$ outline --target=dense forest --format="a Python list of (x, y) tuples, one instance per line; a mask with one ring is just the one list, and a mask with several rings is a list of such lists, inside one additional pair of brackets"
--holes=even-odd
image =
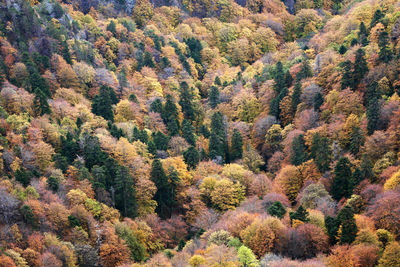
[(400, 266), (400, 2), (393, 0), (135, 0), (0, 0), (0, 267), (87, 267), (142, 266), (189, 267), (326, 266), (339, 267)]

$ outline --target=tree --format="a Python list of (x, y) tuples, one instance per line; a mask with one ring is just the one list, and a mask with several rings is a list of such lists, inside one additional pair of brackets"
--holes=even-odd
[(358, 38), (358, 42), (363, 46), (364, 46), (368, 45), (369, 41), (368, 40), (368, 32), (366, 27), (364, 23), (365, 22), (361, 22), (359, 26)]
[(335, 217), (327, 216), (325, 218), (325, 224), (327, 231), (327, 233), (329, 237), (329, 241), (331, 245), (333, 245), (337, 243), (337, 234), (339, 230), (340, 223)]
[(51, 112), (47, 99), (46, 95), (44, 94), (42, 90), (38, 89), (36, 89), (35, 92), (35, 97), (33, 102), (34, 108), (36, 115), (41, 116), (45, 114), (50, 114)]
[(185, 163), (191, 168), (194, 169), (196, 168), (200, 160), (200, 156), (197, 150), (193, 145), (186, 150), (184, 151), (183, 155)]
[(194, 100), (194, 96), (192, 90), (192, 88), (189, 88), (188, 84), (186, 82), (182, 82), (180, 85), (181, 90), (180, 92), (180, 96), (179, 105), (181, 106), (183, 114), (184, 114), (184, 118), (190, 121), (194, 121), (195, 119), (195, 112), (193, 100)]
[(393, 53), (389, 45), (390, 45), (389, 36), (387, 32), (385, 31), (381, 31), (379, 34), (378, 40), (379, 52), (379, 60), (382, 62), (387, 63), (392, 60), (393, 54)]
[(334, 173), (334, 177), (331, 190), (333, 198), (338, 201), (343, 197), (350, 197), (352, 193), (353, 188), (352, 187), (353, 183), (352, 178), (353, 177), (351, 169), (351, 164), (347, 157), (341, 157), (335, 167)]
[(24, 221), (28, 224), (34, 227), (37, 227), (38, 223), (38, 219), (32, 210), (30, 206), (25, 204), (20, 208), (20, 212), (23, 217)]
[(153, 198), (157, 203), (156, 211), (160, 218), (164, 219), (171, 218), (172, 210), (175, 204), (175, 192), (174, 187), (168, 180), (168, 178), (164, 171), (163, 167), (159, 159), (155, 159), (152, 164), (151, 175), (151, 179), (154, 183), (157, 188), (156, 193)]
[(400, 253), (400, 245), (399, 243), (394, 241), (394, 242), (389, 243), (385, 249), (381, 258), (379, 261), (379, 267), (384, 267), (399, 266), (400, 264), (400, 259), (398, 256)]
[(54, 192), (57, 192), (59, 187), (59, 181), (56, 177), (52, 176), (50, 176), (47, 180), (47, 187)]
[(137, 1), (133, 9), (132, 14), (136, 24), (139, 28), (143, 28), (147, 22), (149, 20), (153, 17), (154, 13), (154, 8), (150, 1), (148, 0), (141, 0)]
[(368, 122), (367, 125), (367, 129), (368, 135), (372, 135), (378, 127), (380, 119), (379, 116), (381, 108), (379, 100), (379, 97), (376, 96), (369, 99), (368, 98), (367, 113)]
[(278, 217), (280, 219), (282, 219), (286, 213), (286, 209), (281, 202), (277, 201), (276, 201), (270, 205), (267, 209), (268, 214)]
[(308, 157), (306, 150), (306, 148), (303, 134), (300, 134), (300, 135), (294, 138), (292, 142), (292, 151), (290, 159), (291, 164), (295, 165), (296, 166), (300, 165), (304, 162), (307, 161)]
[(166, 102), (163, 108), (163, 111), (161, 115), (166, 125), (170, 135), (173, 136), (178, 134), (179, 132), (180, 124), (179, 126), (178, 114), (178, 110), (171, 95), (167, 95), (166, 100)]
[(139, 241), (132, 230), (128, 225), (123, 223), (118, 223), (115, 227), (116, 232), (125, 242), (130, 251), (131, 259), (137, 262), (143, 261), (146, 257), (146, 252), (144, 247)]
[(373, 17), (370, 23), (370, 29), (371, 29), (375, 26), (380, 22), (381, 22), (382, 18), (384, 18), (384, 14), (382, 13), (381, 9), (378, 8), (375, 12)]
[(347, 60), (341, 63), (342, 70), (341, 87), (343, 90), (347, 88), (347, 87), (354, 88), (354, 83), (352, 67), (353, 63), (349, 60)]
[(211, 119), (212, 119), (211, 126), (211, 134), (209, 142), (209, 154), (211, 159), (216, 159), (219, 157), (221, 161), (228, 160), (226, 157), (227, 151), (227, 146), (228, 146), (227, 142), (225, 126), (223, 120), (223, 115), (219, 112), (215, 112), (217, 113), (214, 113)]
[(231, 142), (230, 156), (230, 160), (235, 161), (233, 160), (240, 159), (241, 159), (243, 155), (243, 142), (242, 137), (240, 133), (237, 129), (234, 129)]
[(19, 168), (15, 173), (15, 177), (16, 181), (20, 182), (24, 187), (28, 186), (30, 183), (32, 176), (32, 174), (28, 171), (22, 168)]
[(238, 250), (238, 253), (239, 261), (242, 265), (244, 267), (254, 267), (259, 266), (256, 257), (252, 251), (252, 250), (247, 247), (242, 245)]
[(342, 55), (346, 53), (347, 52), (347, 48), (343, 45), (341, 45), (339, 49), (339, 53)]
[(189, 120), (185, 119), (182, 122), (182, 136), (190, 145), (195, 146), (196, 144), (196, 140), (195, 136), (193, 132), (194, 132), (194, 128), (190, 122)]
[(107, 25), (106, 30), (109, 31), (115, 35), (116, 33), (116, 25), (114, 21), (115, 20), (111, 20), (109, 24)]
[(351, 244), (355, 239), (358, 230), (352, 209), (350, 206), (344, 206), (338, 214), (337, 219), (340, 223), (339, 232), (338, 230), (340, 237), (340, 243), (343, 244), (347, 244), (345, 243)]
[(296, 220), (304, 222), (308, 222), (310, 221), (309, 217), (309, 213), (306, 209), (305, 210), (301, 204), (295, 212), (290, 212), (289, 214), (291, 221)]
[(214, 86), (211, 86), (208, 98), (209, 102), (209, 104), (213, 110), (219, 103), (219, 91), (218, 87)]
[(155, 66), (155, 64), (152, 56), (150, 52), (148, 51), (147, 50), (144, 54), (143, 63), (144, 66), (146, 66), (150, 68), (154, 68)]
[(352, 75), (354, 80), (353, 83), (353, 90), (357, 89), (357, 88), (361, 81), (368, 72), (368, 68), (367, 63), (365, 57), (364, 59), (365, 54), (364, 50), (360, 48), (356, 51), (354, 67), (353, 73)]
[(116, 98), (114, 90), (110, 87), (106, 86), (102, 85), (104, 86), (101, 86), (99, 94), (94, 97), (92, 104), (92, 112), (97, 115), (101, 116), (105, 119), (107, 120), (114, 121), (114, 116), (112, 106), (112, 104), (116, 104), (117, 101), (114, 100), (114, 96)]
[(308, 60), (303, 60), (300, 71), (299, 72), (296, 77), (297, 80), (299, 81), (306, 78), (311, 77), (312, 77), (312, 71), (310, 66)]
[(115, 179), (115, 198), (116, 206), (123, 214), (123, 216), (133, 218), (137, 216), (137, 212), (136, 191), (134, 185), (133, 177), (129, 174), (129, 169), (123, 166), (118, 166), (117, 169)]
[(157, 150), (162, 150), (166, 151), (168, 149), (169, 137), (161, 132), (159, 131), (158, 130), (155, 134), (153, 131), (152, 135), (153, 141)]
[(293, 116), (296, 112), (298, 104), (302, 101), (300, 99), (302, 91), (301, 85), (300, 81), (297, 81), (295, 84), (292, 96), (291, 103), (291, 109)]
[(321, 107), (324, 101), (323, 95), (319, 92), (318, 91), (315, 95), (313, 100), (314, 104), (314, 110), (318, 112), (319, 110), (320, 112), (320, 107)]
[(317, 133), (313, 135), (311, 147), (311, 151), (310, 155), (314, 160), (320, 172), (323, 173), (329, 170), (330, 169), (330, 165), (331, 159), (332, 154), (330, 146), (329, 139), (325, 137), (323, 137), (318, 133)]

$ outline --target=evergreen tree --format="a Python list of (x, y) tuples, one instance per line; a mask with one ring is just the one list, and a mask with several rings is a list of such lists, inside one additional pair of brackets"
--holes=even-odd
[(313, 137), (311, 147), (311, 156), (314, 160), (320, 172), (323, 173), (329, 170), (330, 168), (330, 164), (332, 156), (332, 153), (329, 140), (327, 137), (323, 137), (318, 133), (317, 133), (313, 135)]
[(285, 81), (285, 87), (289, 88), (291, 87), (293, 82), (293, 78), (292, 75), (291, 75), (289, 70), (287, 71), (286, 71), (284, 79)]
[(367, 112), (366, 112), (368, 120), (367, 127), (367, 131), (368, 135), (372, 135), (374, 132), (378, 127), (380, 119), (379, 117), (380, 113), (381, 105), (380, 107), (380, 102), (378, 98), (372, 98), (371, 100), (370, 98), (367, 108)]
[(166, 102), (163, 108), (163, 112), (161, 115), (166, 125), (170, 135), (173, 136), (178, 134), (179, 133), (179, 129), (178, 110), (171, 95), (167, 95), (166, 100)]
[(137, 216), (137, 212), (136, 191), (134, 185), (133, 177), (129, 174), (129, 169), (123, 166), (118, 166), (116, 173), (115, 180), (115, 197), (116, 207), (122, 212), (123, 216), (133, 218)]
[(153, 112), (161, 114), (163, 111), (163, 106), (161, 100), (158, 98), (154, 100), (150, 105), (150, 111)]
[(107, 25), (106, 30), (109, 31), (114, 35), (116, 34), (116, 25), (114, 21), (115, 20), (111, 20), (109, 24)]
[(282, 219), (286, 213), (286, 209), (281, 202), (277, 201), (276, 201), (270, 205), (267, 209), (268, 214), (272, 215), (270, 216), (275, 216), (279, 218), (280, 219)]
[(275, 83), (274, 88), (278, 95), (279, 95), (282, 89), (285, 88), (285, 79), (282, 62), (278, 61), (275, 67), (274, 79)]
[(320, 111), (320, 107), (321, 107), (324, 101), (323, 95), (319, 92), (318, 91), (315, 95), (313, 100), (314, 104), (314, 110), (318, 112)]
[(230, 159), (233, 161), (237, 159), (241, 159), (243, 154), (243, 142), (242, 137), (240, 133), (237, 129), (234, 129), (232, 136), (231, 145), (230, 155)]
[(35, 228), (38, 226), (38, 219), (34, 212), (32, 210), (30, 206), (25, 204), (19, 209), (19, 210), (23, 218), (24, 222), (30, 225)]
[(214, 84), (218, 86), (221, 86), (222, 84), (219, 76), (216, 76), (214, 80)]
[(150, 153), (155, 156), (157, 153), (157, 149), (155, 143), (153, 141), (149, 141), (148, 144), (148, 149), (149, 153)]
[(353, 79), (352, 64), (350, 60), (347, 60), (342, 63), (341, 64), (342, 70), (341, 87), (342, 89), (346, 89), (347, 87), (354, 88), (353, 84), (354, 80)]
[(295, 165), (296, 166), (300, 165), (304, 162), (307, 161), (308, 157), (306, 150), (306, 148), (303, 134), (300, 134), (300, 135), (294, 138), (292, 142), (292, 153), (290, 159), (291, 164)]
[(207, 126), (203, 124), (202, 124), (200, 128), (199, 133), (205, 137), (205, 138), (209, 138), (210, 136), (210, 132)]
[(223, 115), (219, 112), (215, 112), (212, 117), (211, 128), (211, 133), (209, 143), (209, 149), (210, 157), (211, 159), (215, 159), (220, 156), (222, 162), (226, 158), (227, 146), (227, 142), (225, 126), (223, 120)]
[(296, 220), (298, 220), (304, 222), (308, 222), (310, 221), (309, 217), (309, 213), (306, 209), (305, 210), (301, 204), (295, 212), (291, 212), (289, 213), (290, 219), (291, 221)]
[(128, 100), (129, 98), (129, 101), (133, 102), (138, 104), (139, 103), (138, 99), (136, 95), (132, 93), (131, 95), (130, 93)]
[(382, 18), (384, 18), (384, 14), (382, 13), (381, 9), (377, 9), (375, 12), (373, 17), (370, 23), (370, 29), (372, 29), (377, 24), (381, 22)]
[(352, 47), (358, 44), (358, 40), (355, 38), (354, 37), (351, 41), (350, 46)]
[(361, 177), (363, 177), (364, 179), (368, 179), (371, 181), (369, 182), (374, 182), (375, 178), (375, 175), (373, 171), (373, 164), (368, 154), (364, 154), (362, 157), (361, 164)]
[(150, 52), (146, 51), (144, 54), (143, 63), (143, 65), (151, 68), (155, 68), (155, 64), (152, 56)]
[(105, 119), (107, 120), (114, 121), (114, 116), (112, 106), (112, 104), (116, 104), (115, 101), (116, 96), (114, 91), (111, 87), (105, 86), (101, 86), (99, 94), (94, 97), (92, 104), (92, 112), (97, 115), (101, 116)]
[(312, 77), (312, 71), (308, 61), (304, 59), (300, 70), (296, 77), (298, 81), (299, 81), (306, 78), (311, 77)]
[(35, 96), (33, 101), (34, 109), (36, 115), (41, 116), (45, 114), (50, 114), (51, 112), (49, 105), (47, 101), (47, 97), (46, 96), (40, 89), (36, 89), (35, 92)]
[(196, 140), (195, 136), (193, 132), (194, 131), (194, 127), (192, 125), (189, 120), (184, 119), (182, 122), (182, 136), (190, 145), (195, 146), (196, 142)]
[(358, 231), (356, 223), (354, 216), (354, 214), (351, 207), (346, 205), (342, 208), (338, 214), (337, 219), (340, 223), (340, 229), (339, 227), (340, 235), (340, 243), (343, 244), (351, 244), (355, 239), (356, 235)]
[(365, 22), (361, 22), (359, 26), (358, 39), (359, 43), (363, 46), (364, 46), (368, 45), (369, 41), (368, 40), (368, 32), (366, 27), (364, 23)]
[(157, 150), (162, 150), (166, 151), (168, 149), (169, 137), (161, 132), (159, 131), (155, 132), (157, 133), (152, 133), (152, 135), (153, 141), (155, 145)]
[(168, 178), (164, 171), (163, 167), (159, 159), (155, 159), (152, 164), (151, 175), (151, 179), (154, 183), (157, 188), (156, 193), (153, 198), (157, 203), (156, 212), (162, 219), (166, 219), (171, 217), (172, 209), (175, 204), (175, 194), (173, 188), (173, 186), (169, 183)]
[(325, 217), (325, 224), (327, 231), (327, 233), (329, 237), (329, 241), (331, 245), (333, 245), (337, 243), (337, 234), (340, 226), (340, 222), (334, 217), (332, 217), (328, 215), (328, 216)]
[(389, 45), (390, 45), (388, 33), (385, 31), (381, 31), (379, 34), (378, 41), (378, 45), (380, 50), (379, 53), (379, 60), (385, 63), (387, 63), (392, 60), (393, 54), (393, 53)]
[(51, 191), (56, 192), (58, 191), (59, 187), (59, 181), (56, 177), (50, 176), (47, 180), (47, 186)]
[(72, 61), (71, 56), (69, 49), (68, 43), (67, 43), (65, 39), (62, 44), (63, 48), (62, 53), (62, 55), (64, 59), (68, 64), (72, 65)]
[(200, 156), (197, 150), (194, 146), (189, 147), (186, 151), (184, 151), (183, 155), (185, 163), (187, 164), (189, 168), (194, 169), (196, 168), (200, 160)]
[(179, 104), (181, 106), (185, 119), (192, 121), (196, 120), (195, 119), (195, 111), (193, 102), (194, 96), (192, 91), (186, 82), (182, 82), (180, 86), (181, 88)]
[(354, 189), (357, 185), (361, 184), (360, 183), (363, 179), (361, 170), (358, 168), (356, 168), (353, 173), (352, 184), (353, 182), (352, 186)]
[(15, 180), (19, 182), (25, 187), (29, 185), (32, 177), (31, 173), (22, 168), (20, 168), (15, 171)]
[(360, 147), (363, 145), (364, 141), (364, 137), (362, 133), (362, 131), (360, 127), (353, 127), (350, 134), (350, 139), (349, 150), (353, 155), (357, 156), (360, 150)]
[(68, 159), (68, 163), (72, 163), (78, 154), (79, 152), (79, 145), (75, 139), (74, 139), (72, 134), (69, 132), (67, 132), (66, 136), (61, 136), (61, 149), (60, 151), (61, 155)]
[(343, 55), (347, 52), (347, 48), (343, 45), (341, 45), (339, 49), (339, 53), (342, 55)]
[(357, 87), (360, 83), (361, 81), (368, 72), (368, 68), (367, 63), (364, 57), (366, 55), (365, 54), (364, 50), (360, 48), (356, 52), (354, 67), (353, 74), (353, 89), (357, 89)]
[(302, 92), (301, 84), (298, 80), (295, 84), (292, 96), (291, 103), (291, 109), (293, 116), (296, 113), (297, 107), (300, 102), (302, 101), (300, 99)]
[(344, 197), (350, 197), (352, 193), (353, 188), (352, 187), (353, 183), (352, 179), (353, 177), (351, 169), (351, 164), (347, 157), (341, 157), (335, 167), (334, 173), (334, 177), (331, 189), (333, 198), (338, 201)]
[(192, 57), (195, 63), (201, 64), (201, 51), (203, 47), (202, 48), (201, 42), (197, 39), (193, 37), (191, 37), (184, 40), (184, 41), (187, 45), (189, 49), (190, 53), (190, 57)]
[(215, 86), (211, 86), (208, 99), (209, 99), (209, 103), (210, 107), (214, 109), (219, 103), (219, 89)]

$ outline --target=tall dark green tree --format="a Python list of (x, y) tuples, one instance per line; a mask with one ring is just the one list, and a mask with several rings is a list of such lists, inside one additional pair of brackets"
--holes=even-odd
[(137, 216), (136, 190), (135, 190), (133, 177), (129, 174), (129, 169), (123, 166), (119, 166), (117, 169), (115, 179), (115, 202), (117, 208), (122, 212), (123, 216), (133, 218)]
[(196, 168), (200, 160), (200, 156), (197, 150), (194, 146), (190, 146), (187, 150), (184, 151), (183, 155), (185, 163), (187, 164), (189, 168), (194, 169)]
[(158, 130), (155, 134), (153, 131), (152, 135), (153, 141), (155, 145), (157, 150), (162, 150), (166, 151), (168, 148), (169, 137), (161, 132), (159, 131)]
[(300, 98), (302, 93), (302, 87), (300, 82), (298, 81), (297, 81), (294, 86), (291, 102), (291, 110), (293, 115), (296, 113), (297, 107), (300, 102), (301, 102)]
[(314, 105), (314, 110), (318, 112), (320, 111), (320, 107), (321, 107), (324, 101), (324, 100), (323, 96), (321, 92), (317, 92), (314, 97), (313, 102), (314, 102), (313, 107)]
[(339, 53), (342, 55), (343, 55), (347, 52), (347, 48), (343, 45), (341, 45), (339, 49)]
[(213, 114), (211, 124), (211, 133), (209, 143), (209, 154), (211, 159), (215, 159), (219, 157), (222, 161), (227, 160), (226, 155), (227, 157), (227, 146), (228, 148), (225, 126), (223, 120), (223, 115), (219, 112), (217, 112)]
[(189, 120), (184, 119), (182, 122), (182, 136), (190, 145), (195, 146), (196, 142), (196, 139), (194, 133), (194, 128), (190, 122)]
[(301, 164), (306, 161), (307, 161), (308, 157), (307, 150), (306, 152), (306, 147), (303, 134), (300, 134), (300, 135), (294, 138), (292, 142), (292, 153), (290, 158), (291, 164), (297, 166)]
[(284, 87), (285, 89), (285, 77), (282, 63), (280, 61), (276, 64), (275, 68), (274, 77), (274, 83), (275, 81), (274, 88), (278, 95)]
[(289, 88), (291, 87), (293, 82), (293, 78), (292, 75), (291, 75), (289, 70), (287, 71), (286, 71), (284, 79), (285, 79), (285, 87)]
[(28, 186), (30, 183), (32, 176), (32, 174), (24, 169), (23, 168), (19, 168), (15, 173), (15, 177), (16, 181), (20, 182), (24, 187)]
[(357, 89), (357, 88), (361, 81), (368, 72), (368, 68), (367, 63), (365, 57), (364, 59), (365, 54), (364, 50), (360, 48), (356, 51), (354, 67), (353, 74), (353, 87), (352, 87), (354, 90)]
[(289, 213), (290, 219), (291, 221), (296, 220), (298, 220), (304, 222), (310, 222), (309, 213), (301, 204), (295, 212), (291, 212)]
[(109, 24), (107, 25), (106, 30), (109, 31), (115, 35), (116, 33), (116, 25), (114, 21), (115, 20), (111, 20)]
[(388, 34), (386, 31), (381, 31), (379, 34), (378, 41), (379, 53), (379, 60), (382, 62), (387, 63), (392, 60), (393, 56), (393, 53), (390, 47), (389, 35)]
[(153, 68), (155, 67), (155, 63), (153, 59), (153, 57), (150, 52), (146, 51), (144, 54), (143, 63), (143, 65), (149, 67), (149, 68)]
[(163, 112), (163, 108), (162, 101), (158, 98), (154, 100), (150, 105), (150, 111), (158, 113), (162, 114), (161, 113)]
[(349, 60), (347, 60), (341, 63), (342, 70), (341, 87), (342, 89), (346, 89), (348, 87), (353, 88), (354, 83), (352, 67), (353, 63)]
[(308, 60), (303, 60), (301, 68), (299, 72), (296, 77), (298, 81), (299, 81), (306, 78), (311, 77), (312, 77), (312, 71), (310, 66)]
[(180, 93), (180, 97), (179, 104), (181, 106), (183, 114), (184, 114), (184, 118), (188, 120), (193, 121), (195, 120), (195, 112), (194, 105), (193, 100), (194, 102), (194, 97), (191, 87), (190, 89), (188, 85), (185, 81), (180, 84), (180, 89), (181, 89)]
[(323, 173), (329, 170), (330, 169), (330, 165), (332, 158), (332, 152), (329, 140), (327, 137), (323, 137), (318, 133), (317, 133), (313, 135), (313, 137), (311, 147), (311, 151), (310, 155), (314, 160), (320, 172)]
[(127, 225), (120, 223), (115, 226), (115, 231), (121, 239), (123, 239), (128, 247), (130, 251), (131, 256), (130, 254), (131, 259), (137, 262), (140, 262), (146, 259), (146, 251), (143, 245), (137, 238), (132, 229)]
[(349, 150), (353, 155), (357, 156), (360, 150), (360, 147), (363, 145), (364, 141), (364, 137), (362, 131), (360, 127), (353, 127), (350, 134), (350, 139)]
[(35, 95), (33, 103), (34, 110), (36, 114), (36, 115), (41, 116), (45, 114), (50, 114), (51, 112), (49, 105), (47, 101), (47, 97), (46, 96), (40, 89), (36, 89), (35, 91)]
[(219, 96), (219, 91), (218, 87), (214, 86), (211, 86), (208, 98), (210, 107), (214, 109), (219, 103), (219, 99), (220, 95)]
[(367, 179), (371, 182), (374, 182), (375, 180), (375, 175), (373, 171), (373, 164), (368, 154), (363, 154), (361, 158), (361, 177), (363, 177), (363, 179)]
[(381, 9), (377, 9), (375, 12), (373, 17), (370, 23), (370, 29), (374, 27), (375, 26), (377, 26), (375, 25), (381, 22), (381, 21), (384, 17), (384, 15)]
[(79, 152), (79, 145), (70, 132), (67, 132), (66, 136), (61, 136), (61, 147), (60, 151), (61, 155), (67, 158), (69, 163), (72, 163), (73, 161), (77, 156)]
[(371, 100), (370, 98), (367, 108), (367, 112), (366, 112), (368, 120), (367, 127), (367, 131), (368, 135), (372, 135), (374, 132), (378, 127), (380, 119), (380, 117), (379, 119), (381, 107), (380, 103), (379, 98), (372, 98)]
[(337, 219), (340, 223), (340, 231), (341, 229), (340, 238), (340, 243), (343, 244), (351, 244), (355, 239), (358, 231), (353, 211), (351, 207), (346, 205), (342, 208), (338, 214)]
[(151, 179), (154, 183), (157, 188), (156, 193), (153, 198), (157, 203), (156, 213), (161, 217), (159, 218), (166, 219), (171, 217), (172, 210), (175, 204), (175, 194), (171, 194), (173, 191), (173, 186), (169, 183), (168, 178), (164, 171), (163, 167), (159, 159), (155, 159), (152, 164), (151, 175)]
[(268, 214), (272, 215), (270, 216), (275, 216), (279, 218), (280, 219), (284, 218), (283, 217), (286, 213), (286, 209), (281, 202), (277, 201), (276, 201), (270, 205), (267, 209)]
[(328, 216), (325, 217), (325, 227), (326, 225), (327, 233), (329, 238), (329, 242), (332, 246), (333, 245), (337, 243), (337, 236), (340, 225), (340, 222), (334, 217), (328, 215)]
[(365, 22), (361, 22), (359, 26), (358, 39), (359, 43), (363, 46), (364, 46), (368, 45), (369, 41), (368, 40), (368, 31), (364, 23)]
[(243, 155), (243, 141), (242, 137), (240, 133), (237, 129), (234, 129), (232, 136), (230, 154), (230, 160), (233, 161), (239, 159), (241, 159)]
[(165, 104), (163, 108), (163, 111), (161, 115), (166, 125), (170, 135), (173, 136), (179, 134), (179, 129), (180, 127), (178, 117), (178, 110), (176, 105), (171, 95), (167, 95)]
[(331, 193), (333, 198), (338, 201), (344, 197), (348, 198), (349, 197), (351, 196), (353, 188), (352, 189), (353, 181), (352, 182), (353, 175), (351, 169), (351, 164), (347, 157), (344, 157), (340, 158), (335, 167), (334, 171), (334, 175), (333, 182), (331, 188)]
[(112, 105), (119, 101), (117, 99), (115, 102), (116, 96), (114, 90), (110, 87), (106, 86), (102, 85), (104, 86), (101, 86), (99, 94), (95, 96), (92, 102), (92, 112), (97, 115), (101, 116), (107, 120), (114, 121), (114, 116), (113, 112)]

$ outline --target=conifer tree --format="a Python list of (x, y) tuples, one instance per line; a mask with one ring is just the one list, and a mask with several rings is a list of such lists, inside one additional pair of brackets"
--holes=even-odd
[(153, 141), (155, 145), (157, 150), (162, 150), (166, 151), (168, 147), (169, 137), (161, 132), (159, 131), (158, 130), (155, 134), (153, 131), (152, 135)]
[(298, 80), (295, 84), (292, 96), (291, 103), (291, 109), (293, 116), (296, 113), (297, 107), (300, 102), (301, 102), (300, 98), (302, 91), (301, 84)]
[(347, 52), (347, 48), (343, 45), (341, 45), (339, 49), (339, 53), (342, 55), (343, 55)]
[(293, 82), (293, 78), (292, 75), (291, 75), (289, 70), (287, 71), (286, 71), (284, 79), (285, 79), (285, 87), (289, 88), (291, 87)]
[(324, 101), (323, 95), (319, 92), (317, 92), (314, 97), (313, 101), (314, 105), (314, 110), (318, 112), (320, 111), (320, 107), (321, 107)]
[(275, 67), (274, 79), (275, 83), (274, 88), (278, 95), (279, 95), (281, 91), (285, 86), (285, 79), (282, 62), (278, 61)]
[(161, 115), (166, 125), (170, 135), (173, 136), (178, 134), (179, 133), (179, 129), (178, 110), (171, 95), (167, 95), (166, 100), (166, 102), (163, 108), (163, 112)]
[(373, 17), (370, 23), (370, 29), (371, 29), (375, 26), (380, 22), (381, 22), (381, 21), (384, 16), (384, 15), (381, 10), (382, 9), (377, 9), (375, 12)]
[(210, 157), (211, 159), (215, 159), (218, 157), (220, 157), (222, 161), (226, 160), (227, 148), (227, 142), (225, 126), (223, 120), (223, 115), (219, 112), (215, 112), (212, 117), (211, 128), (211, 133), (209, 143), (209, 149)]
[(328, 215), (328, 216), (325, 217), (325, 224), (329, 238), (329, 242), (332, 246), (333, 245), (337, 243), (337, 234), (340, 226), (340, 222), (334, 217), (332, 217)]
[(179, 105), (181, 106), (185, 119), (192, 121), (196, 120), (195, 119), (195, 112), (193, 100), (194, 100), (194, 96), (192, 91), (186, 82), (182, 82), (180, 86), (181, 87)]
[(309, 213), (301, 204), (295, 212), (290, 212), (289, 214), (291, 221), (296, 220), (298, 220), (304, 222), (308, 222), (310, 221), (309, 217)]
[(330, 165), (332, 154), (329, 139), (325, 137), (323, 137), (318, 133), (317, 133), (313, 135), (313, 137), (311, 147), (311, 151), (310, 155), (314, 160), (320, 172), (323, 173), (329, 170), (330, 169)]
[(280, 219), (282, 219), (286, 213), (286, 209), (281, 202), (277, 201), (276, 201), (270, 205), (267, 209), (268, 214), (272, 215), (270, 216), (275, 216), (279, 218)]
[(114, 35), (116, 34), (116, 25), (114, 21), (115, 20), (111, 20), (109, 24), (107, 25), (106, 30), (109, 31)]
[(387, 63), (392, 60), (393, 54), (393, 53), (389, 45), (390, 45), (388, 33), (385, 31), (381, 31), (379, 34), (378, 40), (379, 54), (379, 60), (385, 63)]
[(341, 157), (335, 167), (334, 173), (334, 177), (331, 189), (333, 198), (338, 201), (344, 197), (350, 197), (352, 193), (353, 188), (352, 187), (353, 183), (352, 179), (353, 177), (351, 169), (351, 164), (347, 157)]
[(152, 56), (150, 52), (146, 51), (144, 54), (143, 62), (144, 66), (151, 67), (149, 68), (154, 68), (155, 66), (155, 64)]
[(294, 138), (292, 142), (292, 152), (290, 160), (293, 165), (297, 166), (301, 164), (306, 161), (307, 161), (308, 155), (307, 155), (305, 143), (303, 134), (300, 134), (300, 135)]
[(211, 86), (208, 99), (209, 99), (209, 103), (210, 107), (214, 109), (219, 103), (219, 91), (218, 87), (214, 86)]
[(353, 155), (357, 156), (360, 150), (360, 147), (363, 145), (364, 141), (364, 137), (362, 133), (362, 131), (360, 127), (353, 127), (350, 134), (350, 139), (349, 150)]
[(353, 76), (353, 90), (355, 90), (360, 83), (363, 78), (368, 71), (368, 68), (367, 63), (364, 57), (366, 55), (365, 54), (364, 50), (360, 48), (356, 51), (354, 67), (353, 73), (352, 78)]
[(195, 136), (193, 132), (194, 132), (194, 128), (190, 122), (189, 120), (184, 119), (182, 122), (182, 136), (189, 144), (193, 146), (196, 144), (196, 140)]
[(358, 39), (359, 43), (363, 46), (369, 45), (368, 44), (368, 32), (366, 27), (364, 23), (365, 22), (361, 22), (359, 26)]
[(115, 180), (115, 193), (116, 207), (122, 212), (123, 216), (133, 218), (137, 216), (137, 212), (136, 191), (134, 185), (133, 177), (129, 174), (129, 169), (123, 166), (118, 166), (116, 173)]
[(371, 98), (369, 101), (367, 108), (367, 112), (366, 112), (368, 120), (367, 127), (367, 131), (368, 135), (372, 135), (377, 128), (378, 128), (379, 122), (379, 116), (381, 107), (380, 106), (380, 102), (378, 98)]
[(352, 64), (350, 60), (346, 60), (341, 64), (343, 75), (342, 73), (341, 83), (341, 87), (342, 89), (346, 89), (348, 87), (353, 88), (353, 79)]
[(159, 113), (161, 114), (163, 111), (163, 106), (161, 100), (158, 98), (154, 100), (150, 105), (150, 111), (154, 112)]
[(194, 146), (189, 147), (186, 151), (184, 151), (183, 155), (185, 163), (187, 164), (189, 168), (194, 169), (196, 168), (200, 160), (200, 156), (197, 150)]
[(50, 114), (51, 112), (49, 105), (47, 101), (47, 97), (46, 96), (40, 89), (36, 89), (35, 91), (35, 95), (33, 103), (35, 113), (39, 116), (41, 116), (45, 114)]
[(234, 129), (232, 136), (231, 145), (230, 156), (230, 160), (232, 160), (233, 161), (237, 159), (241, 159), (243, 154), (243, 142), (242, 137), (240, 133), (237, 129)]
[(340, 223), (340, 226), (339, 230), (340, 234), (340, 243), (343, 244), (351, 244), (355, 239), (356, 235), (358, 231), (356, 223), (354, 216), (354, 214), (351, 207), (346, 205), (341, 210), (338, 214), (337, 219)]
[(300, 70), (296, 77), (298, 81), (299, 81), (306, 78), (311, 77), (312, 77), (312, 71), (308, 61), (304, 59)]
[(112, 104), (116, 104), (118, 101), (115, 94), (114, 90), (110, 87), (106, 86), (101, 86), (99, 94), (94, 97), (92, 104), (92, 112), (97, 115), (101, 116), (107, 120), (114, 121), (114, 116), (112, 106)]

